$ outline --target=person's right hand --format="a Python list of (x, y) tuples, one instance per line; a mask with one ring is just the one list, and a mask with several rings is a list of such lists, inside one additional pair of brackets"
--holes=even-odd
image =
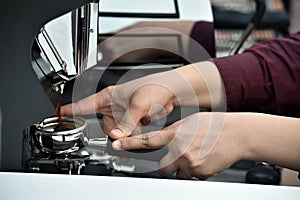
[(297, 171), (300, 171), (300, 160), (299, 155), (300, 145), (299, 141), (300, 137), (299, 131), (300, 125), (300, 119), (257, 113), (205, 113), (201, 112), (189, 116), (159, 131), (155, 131), (114, 141), (112, 145), (115, 150), (126, 150), (147, 149), (168, 148), (168, 153), (160, 162), (159, 172), (164, 176), (168, 176), (177, 171), (178, 178), (185, 179), (189, 179), (195, 177), (202, 179), (206, 179), (223, 171), (239, 160), (249, 160), (266, 162), (277, 165)]
[(238, 122), (243, 120), (244, 115), (221, 113), (202, 113), (204, 112), (191, 115), (181, 120), (176, 122), (162, 130), (147, 133), (114, 141), (112, 145), (115, 150), (157, 149), (158, 148), (164, 148), (168, 149), (168, 154), (160, 160), (159, 171), (162, 176), (169, 176), (177, 171), (177, 177), (181, 179), (191, 179), (192, 177), (196, 177), (200, 179), (206, 179), (219, 173), (230, 166), (235, 162), (241, 159), (246, 151), (245, 145), (241, 142), (241, 138), (243, 138), (243, 132), (240, 132), (231, 122)]

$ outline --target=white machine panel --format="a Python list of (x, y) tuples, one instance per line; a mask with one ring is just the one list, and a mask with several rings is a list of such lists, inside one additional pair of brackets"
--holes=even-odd
[(114, 1), (106, 0), (101, 0), (99, 8), (100, 14), (101, 12), (124, 13), (130, 13), (137, 14), (135, 13), (146, 14), (152, 13), (161, 14), (174, 14), (176, 11), (175, 1), (177, 1), (179, 18), (166, 18), (162, 19), (158, 17), (159, 18), (148, 18), (116, 17), (100, 17), (100, 27), (101, 33), (109, 33), (141, 21), (168, 20), (181, 20), (202, 21), (213, 22), (213, 16), (212, 11), (211, 4), (209, 0), (151, 0), (118, 0)]

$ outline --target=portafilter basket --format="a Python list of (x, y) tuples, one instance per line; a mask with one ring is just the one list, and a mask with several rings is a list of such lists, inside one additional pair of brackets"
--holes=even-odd
[[(51, 154), (62, 154), (71, 153), (80, 149), (83, 145), (81, 140), (86, 137), (87, 133), (87, 122), (85, 119), (77, 117), (65, 117), (58, 118), (60, 117), (53, 117), (47, 118), (42, 121), (38, 124), (35, 125), (34, 132), (35, 141), (37, 144), (40, 150), (46, 153)], [(61, 125), (62, 122), (64, 129), (62, 130), (57, 130), (57, 127)]]

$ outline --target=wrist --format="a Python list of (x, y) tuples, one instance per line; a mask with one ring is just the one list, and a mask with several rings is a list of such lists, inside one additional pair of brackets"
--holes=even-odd
[(248, 139), (244, 133), (245, 133), (242, 128), (241, 130), (243, 124), (241, 124), (243, 120), (243, 115), (242, 117), (240, 113), (225, 113), (224, 124), (223, 131), (222, 129), (222, 134), (226, 135), (228, 145), (232, 146), (231, 147), (231, 155), (235, 163), (236, 162), (240, 160), (247, 160), (251, 148), (248, 147), (248, 143), (249, 143)]
[(225, 129), (230, 132), (234, 135), (236, 147), (238, 153), (237, 154), (238, 160), (253, 160), (255, 154), (257, 143), (256, 145), (257, 140), (256, 137), (255, 124), (251, 123), (256, 114), (252, 113), (230, 113), (226, 119), (228, 129)]
[(184, 66), (177, 69), (151, 75), (139, 80), (146, 81), (150, 84), (159, 84), (169, 89), (174, 95), (172, 98), (173, 104), (176, 106), (174, 107), (185, 106), (207, 108), (212, 109), (212, 111), (216, 111), (215, 107), (216, 108), (222, 108), (217, 111), (225, 111), (226, 102), (225, 99), (225, 93), (222, 80), (218, 70), (214, 63), (207, 61), (201, 62)]
[[(176, 69), (176, 70), (188, 83), (192, 89), (197, 99), (196, 105), (192, 104), (188, 101), (182, 101), (189, 106), (198, 106), (198, 107), (214, 109), (215, 108), (224, 107), (223, 111), (225, 111), (225, 102), (226, 104), (225, 97), (225, 92), (220, 74), (215, 64), (209, 61), (204, 61), (206, 62), (201, 62), (189, 65)], [(183, 95), (183, 99), (188, 98), (188, 95)]]

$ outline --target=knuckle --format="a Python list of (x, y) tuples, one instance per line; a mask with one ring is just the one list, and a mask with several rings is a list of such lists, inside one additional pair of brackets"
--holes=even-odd
[(105, 91), (110, 94), (111, 94), (116, 86), (109, 86), (105, 88)]
[(161, 131), (160, 131), (158, 135), (160, 140), (164, 143), (166, 143), (166, 144), (170, 142), (175, 138), (176, 138), (177, 133), (176, 130), (175, 130), (171, 127), (170, 126), (165, 128)]
[(176, 131), (173, 131), (172, 129), (170, 130), (165, 133), (166, 135), (167, 142), (169, 142), (174, 139), (176, 135)]
[(142, 134), (140, 138), (140, 142), (143, 146), (148, 147), (150, 144), (149, 140), (149, 136), (146, 134)]
[(204, 165), (199, 166), (198, 164), (198, 166), (194, 166), (193, 169), (193, 171), (198, 171), (199, 177), (201, 177), (201, 179), (209, 179), (207, 178), (211, 177), (215, 175), (215, 173), (212, 168), (212, 167)]
[(200, 160), (195, 158), (195, 155), (191, 152), (186, 152), (182, 154), (181, 158), (185, 159), (188, 164), (189, 168), (189, 169), (192, 173), (197, 175), (197, 177), (203, 180), (207, 179), (210, 177), (215, 175), (215, 172), (212, 166), (206, 164), (205, 160)]
[(100, 112), (102, 107), (101, 103), (98, 101), (97, 100), (94, 104), (94, 108), (96, 112)]
[(165, 112), (168, 114), (172, 112), (174, 108), (173, 104), (168, 104), (165, 108)]
[(193, 169), (194, 162), (194, 158), (195, 159), (193, 156), (192, 154), (191, 156), (191, 153), (187, 151), (188, 152), (184, 152), (181, 157), (187, 161), (190, 165)]
[(158, 171), (161, 176), (166, 177), (171, 175), (171, 171), (170, 173), (169, 170), (165, 169), (161, 169)]
[(130, 102), (130, 106), (134, 109), (142, 111), (145, 111), (146, 109), (145, 105), (142, 101), (132, 100)]
[(203, 173), (201, 173), (203, 178), (208, 179), (208, 178), (213, 176), (215, 174), (211, 171), (213, 170), (206, 169), (201, 172)]
[(113, 99), (114, 96), (112, 96), (117, 94), (114, 94), (114, 93), (116, 86), (109, 86), (105, 88), (104, 91), (103, 91), (106, 96), (110, 98), (108, 99)]
[(77, 115), (81, 115), (82, 113), (81, 104), (79, 102), (75, 102), (73, 107), (75, 111), (75, 112)]
[(123, 138), (125, 139), (120, 140), (122, 148), (122, 149), (126, 149), (125, 150), (130, 148), (131, 146), (131, 140), (127, 138)]
[(129, 123), (130, 122), (122, 121), (120, 123), (119, 121), (118, 128), (122, 130), (122, 132), (126, 134), (127, 136), (131, 135), (131, 134), (135, 127), (134, 125)]

